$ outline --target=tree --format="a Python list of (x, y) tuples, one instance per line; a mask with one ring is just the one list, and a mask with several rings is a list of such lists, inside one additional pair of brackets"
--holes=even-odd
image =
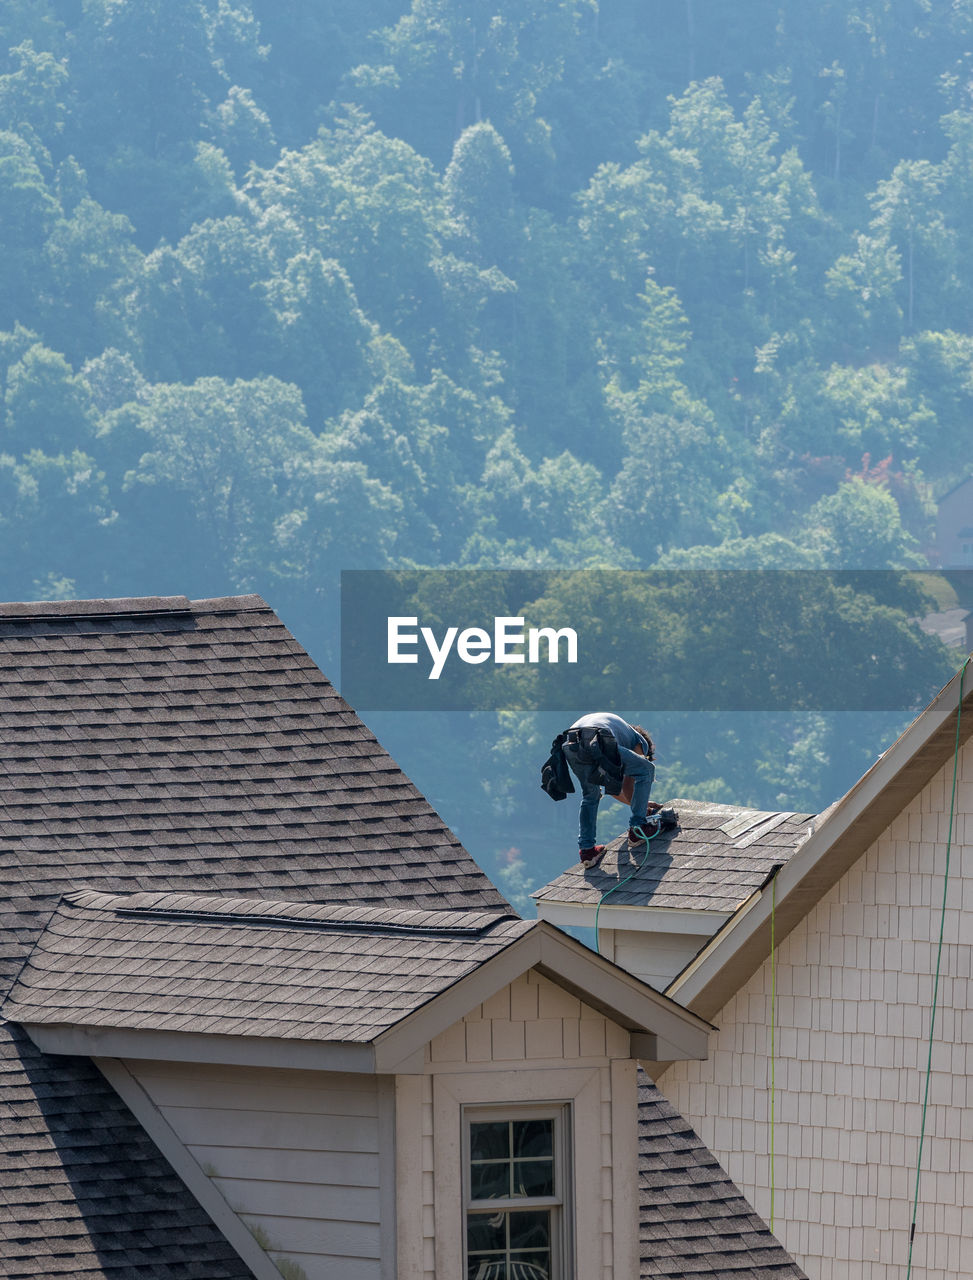
[[(223, 581), (246, 585), (258, 565), (274, 554), (275, 526), (305, 504), (307, 498), (305, 480), (315, 459), (315, 439), (307, 427), (299, 390), (271, 378), (230, 383), (209, 376), (190, 385), (160, 384), (151, 389), (141, 414), (146, 448), (137, 466), (126, 478), (126, 489), (140, 495), (139, 506), (148, 502), (150, 486), (156, 503), (165, 506), (177, 496), (183, 519), (189, 514), (189, 524), (182, 534), (186, 547), (195, 546), (197, 556), (208, 559)], [(129, 510), (128, 519), (138, 518), (138, 510)]]
[(828, 567), (841, 568), (926, 568), (928, 562), (919, 552), (917, 541), (903, 529), (897, 504), (889, 492), (859, 479), (853, 479), (840, 486), (836, 493), (817, 502), (808, 514), (805, 524), (805, 537), (808, 544), (819, 549)]
[(896, 165), (889, 180), (881, 181), (871, 199), (875, 214), (871, 227), (899, 247), (903, 259), (906, 287), (906, 332), (913, 332), (916, 307), (916, 293), (921, 274), (924, 280), (936, 269), (943, 270), (951, 241), (941, 213), (939, 198), (944, 178), (941, 169), (926, 160), (903, 161)]
[(316, 248), (291, 257), (282, 274), (274, 277), (266, 287), (273, 318), (269, 334), (272, 345), (266, 364), (282, 379), (299, 384), (314, 428), (320, 429), (328, 418), (363, 400), (370, 380), (369, 344), (376, 332), (359, 307), (348, 273), (334, 259), (326, 260)]
[(519, 245), (516, 231), (513, 180), (514, 173), (509, 150), (497, 130), (488, 122), (469, 126), (458, 138), (444, 176), (444, 192), (448, 213), (456, 220), (458, 232), (468, 244), (473, 260), (484, 266), (497, 265), (508, 271), (515, 265)]
[(273, 163), (278, 152), (270, 117), (257, 104), (250, 90), (233, 84), (224, 100), (210, 114), (210, 128), (215, 143), (229, 157), (238, 178), (242, 178), (251, 164), (263, 166)]
[(58, 206), (32, 149), (24, 139), (12, 132), (0, 132), (0, 243), (4, 247), (0, 257), (0, 326), (7, 328), (19, 320), (32, 323), (36, 315), (36, 298), (47, 282), (43, 266), (42, 251), (47, 235), (57, 216)]
[(263, 353), (272, 322), (266, 287), (275, 267), (270, 243), (240, 215), (201, 222), (173, 249), (164, 243), (146, 258), (128, 302), (129, 323), (145, 356), (145, 372), (152, 378), (181, 380), (212, 373), (229, 376), (266, 368)]
[(75, 373), (63, 356), (36, 342), (7, 371), (5, 402), (6, 441), (17, 453), (26, 454), (33, 450), (51, 454), (72, 451), (86, 444), (93, 428), (93, 413), (89, 388), (83, 378)]
[(63, 125), (64, 105), (62, 97), (68, 74), (66, 66), (47, 50), (36, 50), (32, 41), (28, 40), (9, 51), (17, 70), (0, 76), (0, 127), (22, 133), (26, 131), (48, 147), (55, 143)]
[(43, 299), (42, 320), (47, 337), (75, 361), (93, 355), (109, 341), (124, 341), (125, 329), (121, 315), (124, 295), (136, 278), (142, 263), (142, 256), (134, 244), (134, 227), (125, 215), (109, 213), (87, 195), (80, 198), (68, 215), (55, 222), (44, 248), (52, 285), (51, 293)]

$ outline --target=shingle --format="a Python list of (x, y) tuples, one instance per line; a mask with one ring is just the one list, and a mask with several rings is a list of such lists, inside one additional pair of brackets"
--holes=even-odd
[(775, 866), (788, 860), (807, 836), (814, 815), (785, 812), (771, 813), (722, 804), (678, 799), (666, 802), (679, 812), (679, 828), (674, 831), (663, 831), (651, 840), (647, 853), (641, 847), (632, 854), (624, 837), (610, 843), (605, 856), (597, 868), (572, 867), (533, 895), (537, 900), (595, 905), (611, 890), (603, 910), (615, 906), (647, 906), (721, 913), (720, 917), (734, 910), (762, 885)]
[[(289, 904), (319, 902), (413, 907), (453, 905), (504, 914), (507, 903), (262, 600), (252, 596), (192, 602), (183, 597), (0, 606), (0, 807), (0, 882), (12, 891), (0, 907), (0, 995), (12, 980), (61, 895), (72, 890), (165, 891), (287, 899)], [(4, 1084), (0, 1132), (0, 1277), (50, 1275), (177, 1280), (241, 1280), (250, 1275), (88, 1060), (45, 1058), (14, 1025), (0, 1025), (0, 1079)], [(122, 956), (119, 970), (142, 997), (146, 972)], [(94, 947), (77, 972), (90, 980), (106, 953)], [(118, 990), (104, 1000), (115, 1013), (128, 997)], [(172, 1001), (178, 974), (158, 998)], [(113, 1169), (128, 1170), (119, 1185)]]
[[(374, 1034), (530, 925), (508, 920), (506, 902), (259, 596), (190, 602), (183, 597), (0, 606), (0, 804), (5, 806), (0, 848), (0, 882), (11, 889), (0, 909), (0, 996), (4, 995), (42, 930), (51, 922), (18, 987), (48, 1016), (59, 1000), (104, 1020), (278, 1036), (320, 1035), (323, 1009), (333, 1033), (360, 1040)], [(7, 1280), (81, 1276), (103, 1280), (242, 1280), (250, 1274), (88, 1059), (43, 1056), (15, 1023), (0, 1024), (0, 1276)], [(643, 1276), (714, 1274), (709, 1251), (722, 1248), (726, 1275), (792, 1280), (802, 1273), (776, 1265), (779, 1248), (735, 1190), (704, 1147), (687, 1145), (685, 1123), (658, 1104), (642, 1107)], [(788, 849), (794, 833), (784, 822), (748, 849), (747, 875), (761, 875), (766, 848)], [(647, 868), (644, 885), (666, 888), (665, 869)], [(699, 827), (695, 849), (715, 843), (710, 828)], [(196, 912), (200, 919), (163, 918), (161, 910)], [(450, 937), (448, 926), (480, 931), (480, 937)], [(680, 876), (679, 894), (693, 891), (693, 876)], [(401, 937), (380, 929), (396, 923), (412, 935)]]
[(759, 1277), (763, 1280), (807, 1280), (806, 1275), (774, 1237), (693, 1130), (640, 1069), (639, 1078), (640, 1277), (670, 1280), (693, 1276), (719, 1276), (732, 1280)]
[(182, 894), (136, 894), (122, 897), (82, 891), (63, 898), (9, 993), (2, 1013), (10, 1020), (26, 1024), (69, 1023), (73, 1025), (357, 1041), (369, 1041), (536, 926), (517, 918), (489, 912), (398, 910), (298, 905), (272, 901), (231, 899)]

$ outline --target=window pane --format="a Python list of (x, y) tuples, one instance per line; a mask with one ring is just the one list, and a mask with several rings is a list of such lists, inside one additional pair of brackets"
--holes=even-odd
[[(513, 1280), (512, 1273), (508, 1271), (506, 1258), (491, 1259), (477, 1258), (470, 1256), (468, 1260), (467, 1280)], [(522, 1277), (522, 1280), (547, 1280), (547, 1276), (539, 1277), (530, 1275)]]
[(524, 1252), (511, 1255), (509, 1274), (509, 1280), (550, 1280), (551, 1271), (550, 1254), (546, 1252)]
[(471, 1160), (510, 1159), (510, 1126), (507, 1121), (500, 1122), (473, 1122), (470, 1126)]
[(545, 1250), (550, 1248), (550, 1210), (510, 1211), (510, 1250)]
[(506, 1198), (511, 1195), (510, 1182), (510, 1163), (504, 1162), (475, 1163), (471, 1165), (471, 1199), (476, 1200)]
[(469, 1254), (495, 1251), (504, 1252), (507, 1245), (506, 1233), (507, 1215), (502, 1212), (492, 1215), (484, 1214), (467, 1214), (467, 1244)]
[(514, 1157), (549, 1157), (553, 1155), (553, 1119), (534, 1120), (514, 1121), (513, 1127)]
[(554, 1168), (552, 1159), (540, 1161), (520, 1161), (514, 1165), (514, 1195), (531, 1197), (550, 1196), (555, 1194), (554, 1177)]

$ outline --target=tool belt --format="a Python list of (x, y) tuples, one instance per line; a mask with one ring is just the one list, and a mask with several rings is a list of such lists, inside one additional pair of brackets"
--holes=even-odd
[(611, 732), (605, 729), (586, 727), (564, 731), (564, 748), (570, 748), (567, 756), (568, 762), (596, 766), (591, 778), (596, 785), (603, 786), (609, 794), (617, 794), (622, 784), (624, 773), (617, 742)]

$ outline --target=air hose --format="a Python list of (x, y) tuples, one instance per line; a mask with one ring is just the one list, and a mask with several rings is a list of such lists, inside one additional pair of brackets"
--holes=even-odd
[[(602, 895), (597, 905), (594, 924), (595, 932), (595, 952), (600, 955), (600, 947), (598, 935), (598, 924), (601, 907), (609, 895), (618, 890), (628, 883), (641, 871), (648, 857), (650, 841), (656, 837), (661, 830), (661, 822), (657, 821), (655, 830), (650, 834), (646, 834), (642, 826), (632, 828), (645, 844), (645, 851), (641, 860), (627, 877), (610, 888)], [(645, 825), (649, 825), (648, 820)]]

